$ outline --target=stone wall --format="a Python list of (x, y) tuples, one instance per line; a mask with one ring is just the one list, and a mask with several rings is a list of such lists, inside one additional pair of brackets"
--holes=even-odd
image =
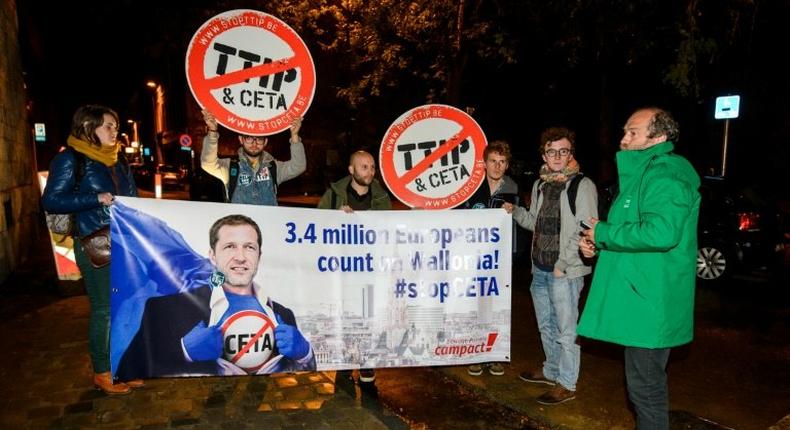
[(35, 168), (35, 156), (31, 130), (26, 109), (26, 98), (18, 39), (17, 0), (3, 0), (0, 4), (0, 73), (0, 284), (4, 281), (15, 268), (29, 257), (29, 253), (33, 248), (32, 241), (48, 239), (41, 227), (40, 194), (36, 181)]

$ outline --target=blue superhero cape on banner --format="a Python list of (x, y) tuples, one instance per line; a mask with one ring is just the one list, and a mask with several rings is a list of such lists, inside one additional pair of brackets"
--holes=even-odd
[(116, 201), (111, 207), (111, 244), (112, 248), (111, 273), (112, 279), (124, 279), (125, 289), (113, 289), (111, 296), (111, 362), (112, 368), (116, 368), (124, 351), (139, 327), (146, 300), (151, 297), (175, 294), (205, 285), (213, 270), (209, 259), (198, 254), (186, 243), (181, 234), (159, 219)]

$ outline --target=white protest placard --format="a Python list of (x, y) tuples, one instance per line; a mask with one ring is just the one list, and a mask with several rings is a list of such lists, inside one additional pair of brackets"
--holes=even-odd
[(401, 115), (388, 129), (380, 146), (379, 163), (384, 181), (397, 198), (409, 206), (427, 209), (443, 209), (452, 208), (464, 202), (478, 189), (485, 177), (483, 154), (487, 141), (482, 129), (473, 118), (464, 112), (451, 106), (434, 104), (417, 107)]
[(271, 135), (287, 129), (292, 119), (303, 116), (312, 102), (316, 84), (315, 67), (309, 50), (297, 33), (285, 23), (272, 15), (253, 10), (231, 10), (212, 17), (197, 30), (189, 44), (186, 57), (186, 74), (188, 84), (197, 102), (204, 108), (212, 112), (220, 124), (236, 132), (249, 135)]

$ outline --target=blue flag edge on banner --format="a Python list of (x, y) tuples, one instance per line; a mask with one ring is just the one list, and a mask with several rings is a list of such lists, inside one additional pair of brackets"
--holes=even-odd
[(114, 374), (126, 349), (139, 329), (146, 302), (149, 298), (165, 295), (176, 294), (206, 285), (213, 271), (213, 266), (209, 259), (198, 254), (187, 244), (182, 235), (160, 219), (135, 209), (130, 208), (117, 201), (111, 207), (111, 303), (110, 350), (111, 368)]

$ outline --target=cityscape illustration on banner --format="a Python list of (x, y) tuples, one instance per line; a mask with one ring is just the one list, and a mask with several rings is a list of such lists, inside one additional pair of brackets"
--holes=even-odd
[(426, 209), (446, 209), (456, 207), (470, 197), (480, 186), (485, 178), (485, 165), (482, 158), (487, 141), (482, 129), (473, 118), (466, 113), (452, 106), (433, 104), (414, 108), (401, 115), (389, 128), (385, 134), (380, 148), (379, 159), (383, 179), (395, 196), (410, 207)]
[(213, 113), (220, 125), (236, 132), (249, 135), (272, 135), (287, 129), (292, 119), (304, 116), (313, 100), (316, 84), (316, 73), (312, 57), (304, 42), (294, 30), (284, 22), (273, 16), (259, 11), (241, 9), (224, 12), (209, 19), (199, 28), (190, 41), (186, 56), (186, 73), (188, 85), (199, 105)]

